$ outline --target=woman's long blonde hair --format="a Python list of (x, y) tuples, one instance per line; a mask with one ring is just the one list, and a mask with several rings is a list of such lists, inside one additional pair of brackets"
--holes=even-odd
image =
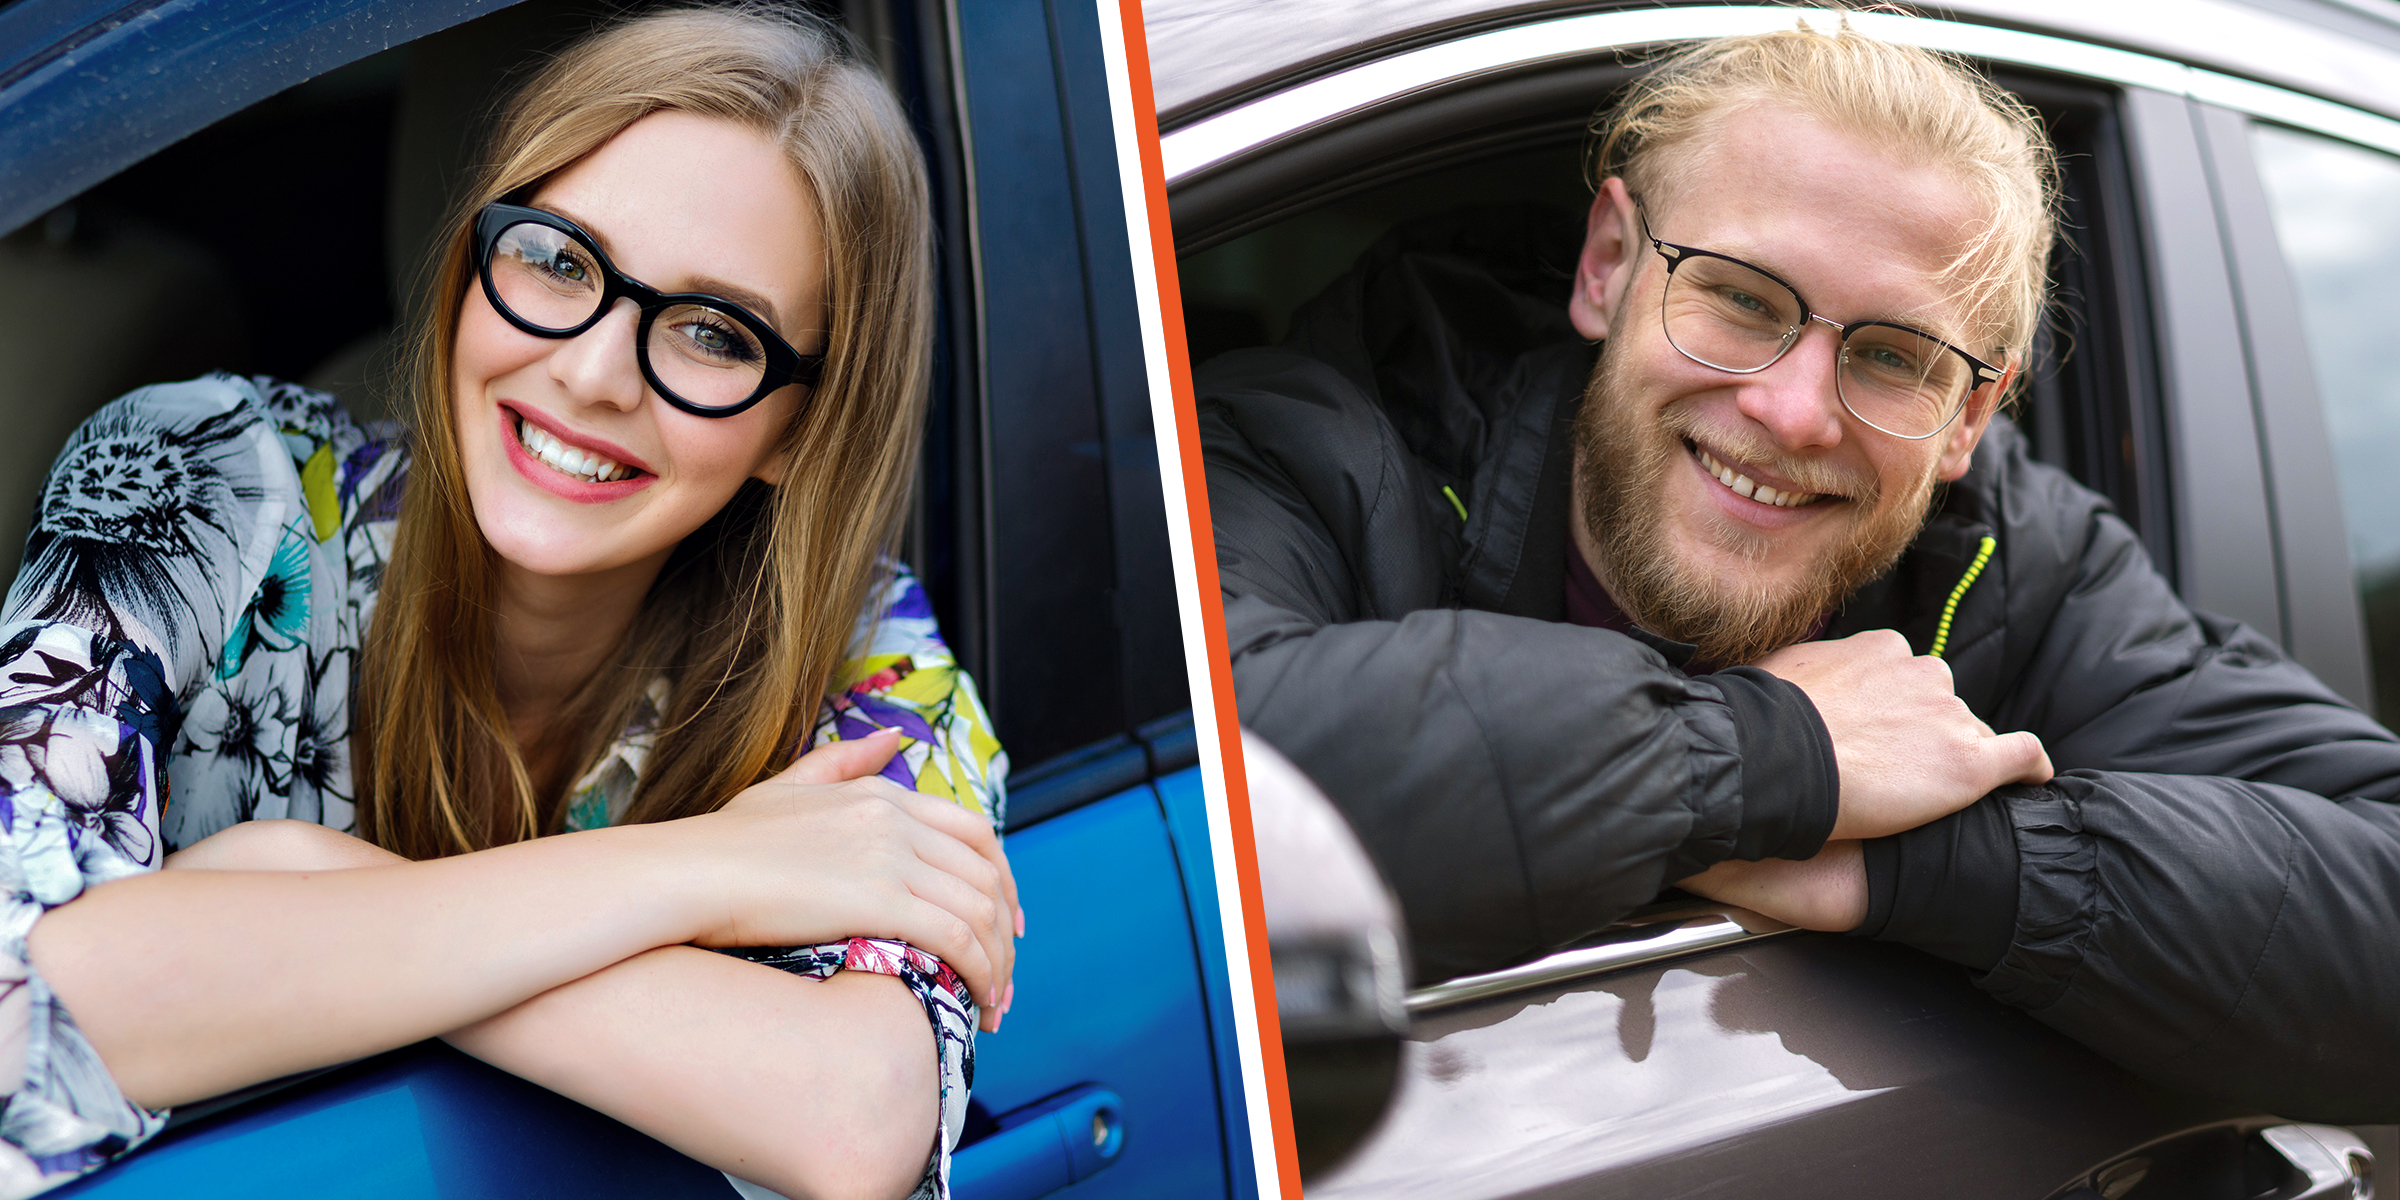
[(822, 379), (778, 438), (786, 463), (779, 486), (752, 483), (674, 551), (620, 647), (556, 718), (578, 775), (631, 720), (651, 680), (668, 677), (673, 693), (626, 820), (650, 822), (709, 811), (782, 766), (807, 734), (900, 529), (912, 484), (927, 391), (931, 335), (930, 234), (923, 163), (899, 105), (838, 32), (807, 15), (748, 7), (668, 11), (617, 24), (580, 41), (530, 77), (501, 112), (479, 171), (448, 219), (451, 233), (431, 267), (433, 290), (415, 329), (405, 378), (413, 394), (414, 465), (360, 671), (353, 739), (359, 835), (419, 860), (520, 840), (556, 829), (565, 797), (539, 794), (495, 691), (492, 551), (480, 533), (464, 486), (451, 383), (454, 338), (472, 273), (469, 221), (484, 204), (540, 183), (653, 111), (677, 110), (731, 121), (771, 136), (808, 184), (824, 237), (827, 341)]

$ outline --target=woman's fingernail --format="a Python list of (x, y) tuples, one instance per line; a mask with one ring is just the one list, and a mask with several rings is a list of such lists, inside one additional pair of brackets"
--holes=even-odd
[(1025, 934), (1025, 918), (1023, 908), (1019, 907), (1015, 914), (1015, 929), (1017, 937), (1022, 938)]
[(1007, 986), (1001, 1005), (1001, 1011), (1003, 1015), (1012, 1008), (1015, 990), (1013, 980)]

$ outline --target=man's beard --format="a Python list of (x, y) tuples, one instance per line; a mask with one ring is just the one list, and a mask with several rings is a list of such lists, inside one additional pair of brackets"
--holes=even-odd
[[(1575, 428), (1580, 512), (1603, 560), (1590, 564), (1626, 617), (1651, 632), (1698, 646), (1694, 666), (1719, 667), (1748, 663), (1807, 638), (1838, 603), (1891, 568), (1926, 520), (1934, 479), (1931, 469), (1886, 504), (1876, 480), (1834, 479), (1815, 462), (1792, 459), (1763, 445), (1727, 445), (1720, 430), (1702, 439), (1716, 451), (1774, 468), (1805, 489), (1841, 494), (1850, 511), (1831, 515), (1848, 524), (1847, 536), (1811, 563), (1795, 585), (1776, 585), (1740, 575), (1718, 577), (1677, 558), (1666, 534), (1665, 473), (1685, 469), (1686, 440), (1700, 437), (1699, 426), (1679, 403), (1656, 413), (1640, 407), (1605, 345), (1586, 390)], [(1774, 534), (1739, 526), (1712, 510), (1700, 519), (1715, 526), (1716, 543), (1750, 562), (1764, 564), (1786, 549)]]

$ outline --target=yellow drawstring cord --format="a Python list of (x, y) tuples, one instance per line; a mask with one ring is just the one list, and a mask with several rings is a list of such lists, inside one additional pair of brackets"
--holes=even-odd
[(1996, 547), (1996, 538), (1986, 535), (1981, 539), (1978, 551), (1970, 566), (1950, 594), (1944, 606), (1929, 653), (1930, 657), (1940, 658), (1945, 650), (1956, 609), (1964, 596), (1988, 563)]
[(1462, 523), (1468, 521), (1468, 512), (1463, 503), (1450, 486), (1444, 485), (1440, 490), (1445, 497), (1449, 499)]

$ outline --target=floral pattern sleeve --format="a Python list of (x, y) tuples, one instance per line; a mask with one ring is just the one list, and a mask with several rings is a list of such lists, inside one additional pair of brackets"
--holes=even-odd
[(998, 829), (1004, 814), (1006, 760), (970, 678), (959, 668), (939, 633), (929, 604), (914, 577), (896, 565), (861, 621), (858, 643), (865, 653), (841, 665), (811, 746), (865, 737), (881, 728), (898, 727), (903, 733), (903, 748), (881, 774), (912, 790), (953, 800), (985, 815)]
[(339, 499), (341, 454), (356, 455), (365, 439), (324, 397), (279, 384), (219, 376), (141, 390), (102, 409), (71, 438), (47, 478), (23, 565), (0, 615), (0, 1096), (0, 1198), (31, 1194), (102, 1164), (158, 1131), (165, 1117), (129, 1102), (24, 951), (38, 918), (95, 885), (159, 868), (167, 852), (249, 816), (300, 816), (347, 825), (347, 768), (341, 757), (348, 655), (356, 640)]

